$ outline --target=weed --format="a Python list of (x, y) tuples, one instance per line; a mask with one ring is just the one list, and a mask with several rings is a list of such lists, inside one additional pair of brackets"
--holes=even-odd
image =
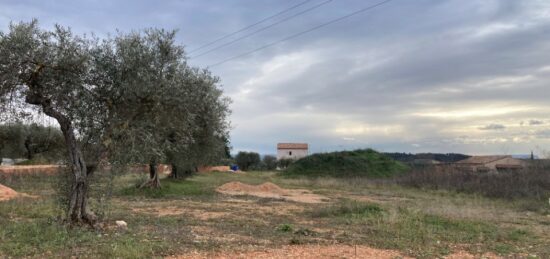
[(282, 224), (277, 227), (278, 232), (279, 231), (284, 232), (291, 232), (293, 230), (293, 226), (290, 224)]
[(313, 217), (347, 217), (356, 218), (377, 217), (381, 215), (384, 210), (377, 204), (366, 202), (362, 202), (354, 200), (344, 200), (337, 204), (327, 207), (323, 207), (313, 211)]

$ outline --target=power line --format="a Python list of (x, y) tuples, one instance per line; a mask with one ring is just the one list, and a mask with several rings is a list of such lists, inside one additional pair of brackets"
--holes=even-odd
[(322, 2), (312, 7), (297, 13), (293, 15), (281, 20), (274, 23), (261, 28), (257, 30), (245, 35), (228, 42), (219, 46), (201, 53), (191, 57), (189, 58), (197, 58), (203, 56), (219, 49), (225, 47), (241, 40), (249, 37), (260, 32), (268, 29), (282, 23), (304, 14), (320, 7), (332, 1), (333, 0), (329, 0)]
[(311, 1), (312, 0), (307, 0), (295, 5), (290, 7), (275, 14), (265, 18), (259, 21), (233, 32), (225, 35), (221, 37), (203, 45), (188, 52), (188, 54), (190, 54), (220, 41), (238, 33), (244, 31), (248, 29), (264, 22), (270, 19), (297, 8)]
[(212, 64), (207, 67), (212, 67), (220, 65), (227, 62), (256, 52), (270, 47), (283, 42), (300, 36), (305, 34), (316, 30), (326, 26), (340, 21), (350, 17), (377, 7), (392, 1), (393, 0), (386, 0), (376, 4), (363, 8), (359, 10), (332, 20), (330, 21), (311, 28), (307, 30), (291, 35), (282, 39), (265, 45), (250, 51), (234, 56), (213, 64)]

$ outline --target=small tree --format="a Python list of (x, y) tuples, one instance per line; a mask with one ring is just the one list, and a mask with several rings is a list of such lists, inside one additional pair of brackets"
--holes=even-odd
[(254, 152), (245, 152), (241, 151), (236, 155), (235, 159), (237, 164), (240, 168), (241, 170), (246, 171), (250, 170), (251, 169), (258, 169), (261, 163), (260, 155), (258, 153)]
[(269, 155), (265, 155), (263, 158), (262, 163), (266, 170), (275, 170), (277, 167), (277, 159), (275, 156)]

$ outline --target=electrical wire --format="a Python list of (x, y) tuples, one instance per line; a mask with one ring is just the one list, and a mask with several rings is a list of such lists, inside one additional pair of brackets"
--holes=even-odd
[(209, 50), (194, 56), (190, 57), (191, 59), (200, 57), (227, 46), (244, 39), (249, 37), (260, 32), (287, 21), (304, 14), (320, 7), (332, 1), (333, 0), (328, 0), (316, 5), (303, 11), (297, 13), (284, 19), (274, 23), (261, 28), (257, 30), (236, 39)]
[(259, 21), (233, 32), (225, 35), (210, 42), (202, 45), (201, 46), (190, 51), (190, 52), (187, 53), (190, 54), (206, 47), (211, 46), (211, 45), (229, 37), (236, 34), (262, 23), (270, 19), (285, 13), (301, 6), (311, 1), (312, 0), (307, 0), (295, 5), (290, 7), (275, 14), (265, 18)]
[(329, 21), (306, 30), (297, 33), (286, 37), (277, 41), (264, 45), (260, 47), (244, 53), (234, 56), (213, 64), (212, 64), (207, 67), (212, 67), (220, 65), (232, 60), (248, 55), (261, 50), (265, 49), (283, 42), (300, 36), (313, 31), (348, 18), (358, 14), (375, 8), (390, 2), (394, 0), (386, 0), (376, 4), (368, 6), (351, 13)]

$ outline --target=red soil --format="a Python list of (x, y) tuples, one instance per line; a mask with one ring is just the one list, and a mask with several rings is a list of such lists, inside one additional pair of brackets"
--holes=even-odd
[(10, 188), (0, 184), (0, 201), (5, 201), (21, 197), (34, 197), (26, 194), (20, 193), (19, 193), (14, 190)]

